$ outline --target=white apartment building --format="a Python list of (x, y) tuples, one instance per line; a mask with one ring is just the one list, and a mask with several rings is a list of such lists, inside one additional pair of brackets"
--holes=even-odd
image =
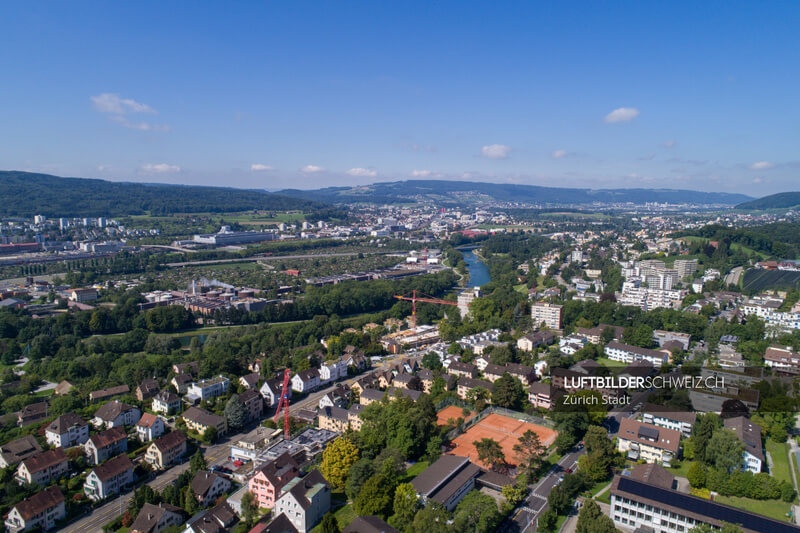
[(659, 368), (668, 362), (669, 358), (669, 353), (665, 351), (658, 351), (625, 344), (615, 341), (611, 341), (605, 346), (604, 351), (608, 358), (612, 360), (628, 364), (638, 361), (649, 361), (654, 367)]
[(463, 318), (467, 316), (469, 312), (469, 306), (473, 300), (482, 296), (481, 291), (479, 287), (473, 287), (475, 288), (465, 290), (459, 293), (457, 299), (458, 307), (461, 317)]
[(229, 379), (221, 375), (214, 378), (202, 380), (191, 383), (187, 390), (187, 397), (193, 400), (205, 401), (226, 394), (230, 383)]
[(46, 440), (49, 445), (56, 447), (67, 448), (85, 443), (89, 437), (89, 426), (83, 419), (74, 413), (68, 413), (58, 417), (48, 425), (45, 431)]

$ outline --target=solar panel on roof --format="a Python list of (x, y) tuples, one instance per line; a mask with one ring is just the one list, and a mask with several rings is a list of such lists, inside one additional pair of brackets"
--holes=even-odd
[(794, 525), (747, 512), (707, 500), (645, 484), (626, 477), (621, 477), (618, 486), (619, 490), (638, 496), (717, 520), (739, 525), (744, 528), (756, 531), (768, 531), (772, 533), (797, 533), (800, 529)]
[(644, 438), (652, 440), (658, 440), (659, 434), (658, 429), (641, 425), (638, 430), (638, 437)]

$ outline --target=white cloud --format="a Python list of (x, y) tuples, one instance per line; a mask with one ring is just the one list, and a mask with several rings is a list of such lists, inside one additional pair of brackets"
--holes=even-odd
[(551, 155), (552, 159), (559, 159), (567, 156), (568, 152), (567, 151), (563, 149), (558, 149), (560, 150), (553, 151)]
[(677, 143), (676, 142), (675, 140), (669, 140), (662, 143), (662, 146), (666, 148), (671, 148), (675, 147)]
[(300, 169), (301, 172), (306, 173), (316, 173), (325, 171), (326, 170), (322, 167), (314, 165), (306, 165)]
[(142, 131), (169, 131), (170, 127), (166, 125), (154, 124), (146, 122), (134, 122), (127, 119), (126, 115), (138, 113), (153, 114), (157, 114), (156, 110), (146, 104), (138, 102), (132, 99), (121, 98), (118, 94), (112, 93), (103, 93), (96, 96), (91, 96), (90, 99), (93, 103), (96, 110), (101, 113), (109, 115), (109, 119), (121, 125), (126, 128)]
[(639, 110), (635, 108), (631, 108), (623, 107), (614, 110), (607, 115), (604, 119), (606, 123), (612, 123), (629, 122), (636, 118), (640, 114)]
[(411, 172), (411, 177), (426, 177), (431, 175), (431, 171), (429, 170), (418, 170), (416, 169)]
[(156, 114), (155, 110), (146, 104), (138, 102), (132, 99), (121, 98), (118, 94), (112, 93), (102, 93), (99, 95), (90, 97), (97, 111), (104, 113), (108, 113), (120, 115), (128, 113), (143, 113)]
[(775, 164), (769, 161), (760, 161), (751, 164), (748, 168), (752, 170), (765, 170), (773, 168)]
[(173, 173), (180, 172), (181, 167), (177, 165), (172, 165), (165, 163), (161, 163), (155, 164), (150, 163), (142, 165), (141, 169), (146, 172), (151, 173)]
[(481, 154), (485, 157), (491, 159), (506, 159), (512, 150), (513, 149), (509, 146), (497, 144), (489, 145), (481, 147)]
[(765, 179), (762, 177), (757, 177), (752, 180), (753, 183), (758, 184), (765, 182)]
[(271, 171), (275, 168), (269, 165), (268, 165), (257, 163), (255, 163), (250, 166), (251, 171)]
[(364, 177), (373, 177), (377, 176), (377, 172), (374, 170), (363, 168), (355, 167), (357, 168), (352, 168), (345, 173), (351, 176)]

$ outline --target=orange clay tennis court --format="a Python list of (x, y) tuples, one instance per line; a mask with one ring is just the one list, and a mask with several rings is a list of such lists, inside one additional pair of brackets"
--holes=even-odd
[(507, 462), (512, 465), (517, 466), (517, 461), (513, 446), (518, 443), (519, 438), (527, 431), (531, 430), (538, 434), (542, 444), (546, 447), (552, 445), (557, 435), (556, 431), (550, 428), (522, 421), (493, 413), (477, 423), (452, 441), (454, 448), (446, 453), (467, 457), (477, 464), (482, 464), (478, 459), (478, 455), (473, 442), (486, 438), (490, 438), (498, 442), (502, 448)]
[(447, 421), (450, 419), (457, 420), (458, 418), (462, 418), (466, 421), (475, 416), (475, 413), (471, 411), (468, 416), (464, 416), (462, 407), (451, 405), (444, 408), (437, 413), (437, 425), (443, 426), (448, 425)]

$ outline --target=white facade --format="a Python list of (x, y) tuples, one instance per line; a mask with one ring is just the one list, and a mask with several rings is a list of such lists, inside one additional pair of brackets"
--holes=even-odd
[(187, 395), (197, 398), (203, 401), (226, 394), (230, 383), (229, 379), (221, 375), (213, 378), (192, 383), (187, 390)]

